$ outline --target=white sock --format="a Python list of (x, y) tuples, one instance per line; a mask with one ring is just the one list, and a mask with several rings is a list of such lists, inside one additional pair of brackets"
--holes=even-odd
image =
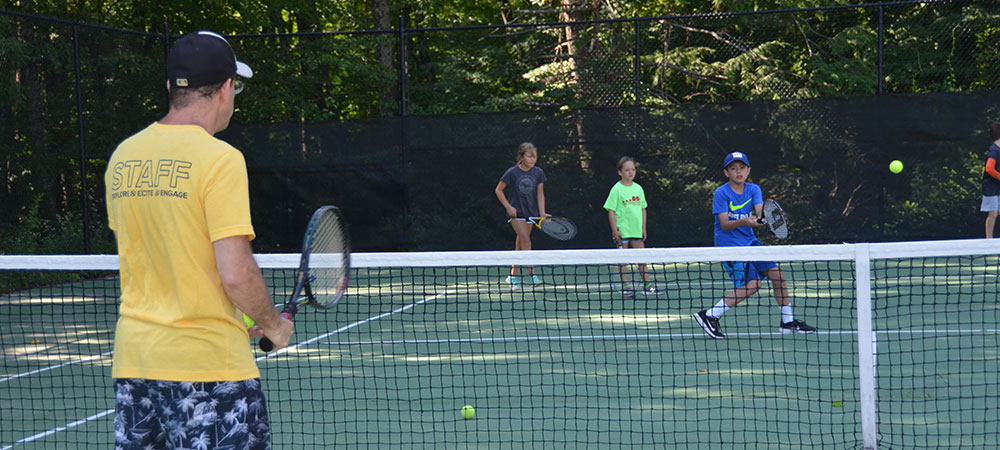
[(725, 299), (721, 299), (715, 306), (708, 310), (707, 309), (706, 315), (710, 317), (717, 318), (721, 317), (724, 313), (730, 309), (725, 303)]
[(787, 323), (791, 322), (795, 320), (792, 308), (791, 304), (781, 307), (782, 323)]

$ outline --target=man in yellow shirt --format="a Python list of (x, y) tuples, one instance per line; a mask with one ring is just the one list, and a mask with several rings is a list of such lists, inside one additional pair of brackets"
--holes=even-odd
[[(213, 135), (227, 127), (234, 111), (234, 96), (242, 90), (242, 79), (253, 76), (250, 67), (237, 60), (228, 42), (218, 34), (204, 31), (187, 35), (176, 42), (166, 57), (170, 108), (166, 116), (121, 143), (110, 158), (105, 176), (109, 226), (115, 231), (121, 268), (122, 297), (116, 331), (112, 372), (116, 390), (115, 436), (117, 449), (170, 448), (209, 448), (270, 449), (270, 429), (258, 372), (249, 339), (266, 335), (278, 349), (287, 346), (294, 327), (277, 313), (248, 242), (255, 237), (250, 218), (247, 173), (242, 153)], [(244, 312), (259, 325), (248, 331), (241, 316)]]

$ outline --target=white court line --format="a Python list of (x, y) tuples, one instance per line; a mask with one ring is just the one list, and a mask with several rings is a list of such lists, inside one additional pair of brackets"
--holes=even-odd
[[(638, 334), (596, 335), (570, 336), (532, 336), (485, 338), (424, 339), (373, 341), (348, 341), (336, 342), (330, 341), (321, 343), (333, 346), (374, 345), (427, 344), (458, 343), (480, 343), (503, 342), (536, 341), (573, 341), (596, 340), (612, 340), (623, 339), (628, 340), (685, 338), (696, 337), (705, 337), (704, 333), (700, 333)], [(958, 330), (910, 330), (876, 331), (876, 333), (897, 335), (908, 334), (968, 334), (999, 333), (1000, 329), (960, 329)], [(727, 337), (774, 337), (784, 335), (779, 332), (739, 332), (735, 333), (726, 333)], [(850, 330), (840, 331), (817, 331), (814, 335), (856, 335), (858, 331)]]
[(447, 290), (443, 292), (423, 299), (392, 311), (368, 318), (340, 328), (324, 334), (285, 348), (258, 358), (257, 361), (269, 359), (285, 353), (293, 349), (310, 344), (327, 337), (370, 322), (395, 314), (405, 311), (414, 307), (449, 294), (454, 294), (455, 292), (451, 290)]
[(0, 378), (0, 383), (19, 378), (60, 368), (65, 366), (77, 364), (105, 357), (110, 355), (114, 352), (108, 352), (84, 358), (81, 359), (43, 368), (3, 378)]
[(12, 448), (15, 446), (33, 441), (65, 430), (100, 418), (114, 412), (114, 408), (109, 410), (99, 413), (78, 421), (72, 422), (61, 427), (57, 427), (47, 431), (28, 437), (22, 439), (10, 445), (0, 448), (0, 450), (7, 450)]
[[(419, 301), (405, 306), (392, 311), (368, 318), (340, 328), (330, 332), (285, 348), (273, 353), (257, 358), (257, 361), (265, 360), (285, 353), (291, 349), (307, 345), (327, 337), (372, 321), (405, 311), (419, 305), (446, 295), (455, 293), (449, 289), (443, 292), (423, 299)], [(11, 444), (0, 448), (0, 450), (9, 450), (15, 446), (37, 440), (45, 437), (101, 418), (114, 412), (113, 408), (91, 416), (32, 436), (26, 437)], [(61, 365), (46, 369), (42, 369), (41, 371), (49, 370), (69, 364), (85, 361), (81, 360), (70, 363), (65, 363)], [(30, 374), (30, 373), (14, 376), (17, 377)], [(102, 357), (112, 352), (97, 356)], [(37, 370), (31, 373), (37, 373)], [(92, 359), (97, 357), (87, 358)]]

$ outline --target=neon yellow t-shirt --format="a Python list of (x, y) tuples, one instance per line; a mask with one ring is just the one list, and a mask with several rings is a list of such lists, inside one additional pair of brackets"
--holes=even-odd
[(642, 239), (643, 234), (642, 211), (648, 206), (642, 187), (633, 181), (632, 186), (625, 186), (619, 181), (612, 188), (604, 204), (604, 210), (615, 211), (615, 219), (617, 227), (623, 238), (629, 239), (636, 238)]
[(247, 172), (243, 154), (228, 144), (215, 138), (199, 126), (154, 124), (123, 141), (111, 156), (105, 176), (109, 226), (116, 231), (121, 269), (122, 296), (115, 338), (112, 377), (196, 382), (233, 381), (260, 377), (241, 314), (226, 296), (217, 271), (212, 242), (223, 238), (244, 235), (251, 239), (255, 236), (250, 219)]

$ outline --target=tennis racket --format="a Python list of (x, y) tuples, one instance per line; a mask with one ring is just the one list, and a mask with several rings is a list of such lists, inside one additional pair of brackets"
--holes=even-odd
[(789, 230), (787, 218), (784, 211), (778, 202), (773, 199), (769, 199), (764, 203), (763, 210), (763, 216), (761, 219), (761, 223), (765, 224), (767, 227), (775, 236), (779, 240), (787, 238), (789, 234)]
[(577, 228), (575, 224), (567, 218), (561, 217), (528, 217), (528, 222), (533, 224), (547, 234), (552, 237), (559, 240), (569, 240), (575, 237), (577, 233)]
[[(305, 234), (296, 285), (289, 300), (285, 303), (281, 315), (290, 321), (302, 306), (310, 306), (320, 309), (329, 309), (341, 301), (347, 289), (350, 270), (350, 243), (347, 225), (338, 207), (328, 205), (317, 209), (310, 219)], [(265, 336), (260, 339), (259, 348), (266, 352), (271, 351), (275, 345)]]

